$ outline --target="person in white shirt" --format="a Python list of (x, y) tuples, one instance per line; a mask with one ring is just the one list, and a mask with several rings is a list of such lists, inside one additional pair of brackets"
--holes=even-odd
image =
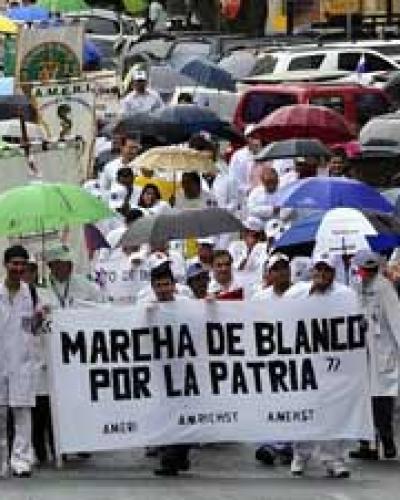
[(151, 23), (151, 31), (161, 31), (166, 30), (168, 26), (167, 21), (168, 18), (166, 8), (166, 0), (159, 0), (157, 1), (151, 1), (149, 8), (149, 19)]
[[(4, 254), (4, 264), (7, 274), (0, 284), (0, 407), (0, 477), (4, 478), (8, 476), (10, 466), (14, 475), (18, 477), (28, 477), (32, 474), (33, 454), (31, 428), (31, 408), (35, 406), (37, 370), (36, 353), (34, 338), (34, 327), (37, 310), (28, 286), (22, 279), (29, 259), (29, 255), (25, 248), (17, 244), (7, 249)], [(11, 408), (14, 420), (15, 435), (11, 447), (11, 456), (9, 457), (7, 422), (8, 408)]]
[(165, 201), (161, 199), (161, 193), (157, 185), (150, 182), (144, 186), (140, 194), (137, 204), (138, 208), (142, 210), (145, 215), (158, 215), (167, 212), (171, 210), (171, 206)]
[[(355, 292), (348, 287), (335, 281), (335, 260), (333, 256), (328, 254), (322, 254), (314, 257), (313, 262), (312, 282), (300, 282), (292, 286), (285, 294), (286, 297), (299, 298), (314, 296), (325, 297), (341, 297), (350, 303), (357, 304), (357, 298)], [(308, 462), (312, 455), (319, 451), (320, 459), (325, 465), (328, 476), (336, 478), (346, 478), (350, 476), (350, 472), (345, 462), (346, 441), (341, 440), (332, 440), (328, 441), (324, 441), (318, 444), (312, 441), (306, 442), (298, 442), (293, 444), (293, 458), (291, 466), (292, 475), (299, 476), (303, 475)]]
[(246, 146), (239, 149), (232, 155), (229, 165), (229, 176), (237, 182), (241, 203), (246, 199), (247, 195), (251, 188), (252, 169), (253, 171), (255, 164), (254, 157), (260, 152), (262, 145), (260, 138), (251, 135), (254, 129), (254, 126), (248, 126), (245, 131), (245, 135), (247, 142)]
[(239, 298), (243, 299), (244, 292), (241, 283), (239, 282), (234, 274), (233, 267), (233, 260), (231, 254), (226, 250), (215, 250), (213, 257), (212, 273), (212, 277), (208, 287), (208, 293), (209, 297), (218, 299), (224, 297), (224, 295), (230, 295), (235, 294)]
[(176, 197), (175, 208), (180, 209), (203, 208), (208, 208), (217, 206), (217, 202), (213, 194), (209, 192), (205, 192), (201, 187), (201, 176), (196, 172), (190, 171), (192, 172), (183, 172), (181, 182), (182, 188), (182, 192)]
[(288, 208), (282, 208), (276, 203), (279, 185), (279, 178), (277, 172), (267, 163), (260, 162), (260, 185), (252, 189), (249, 194), (247, 202), (247, 212), (249, 216), (256, 217), (266, 222), (270, 219), (275, 218), (286, 220), (290, 218), (292, 210)]
[(77, 274), (73, 272), (73, 258), (71, 252), (66, 246), (61, 245), (57, 245), (45, 252), (45, 258), (47, 262), (50, 272), (48, 280), (49, 284), (47, 289), (43, 290), (43, 299), (44, 303), (52, 308), (66, 308), (79, 305), (86, 305), (103, 302), (102, 294), (99, 288), (85, 277)]
[(130, 167), (130, 165), (139, 153), (141, 146), (139, 140), (131, 137), (125, 137), (122, 139), (121, 150), (121, 155), (117, 158), (111, 161), (104, 166), (103, 172), (99, 175), (100, 189), (104, 192), (108, 191), (113, 183), (117, 181), (117, 172), (123, 167)]
[(229, 246), (228, 250), (233, 259), (233, 267), (238, 272), (258, 273), (267, 256), (267, 247), (264, 238), (264, 225), (262, 221), (255, 217), (248, 217), (243, 223), (244, 229), (240, 240), (233, 241)]
[(121, 113), (125, 115), (140, 113), (147, 113), (156, 111), (164, 107), (164, 104), (158, 92), (148, 87), (148, 76), (146, 71), (137, 69), (133, 72), (131, 86), (134, 88), (121, 100)]

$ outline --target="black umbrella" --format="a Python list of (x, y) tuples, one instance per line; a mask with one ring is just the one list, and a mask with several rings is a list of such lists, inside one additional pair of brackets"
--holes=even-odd
[(36, 122), (37, 118), (37, 113), (35, 109), (28, 100), (26, 96), (22, 95), (7, 95), (5, 96), (0, 96), (0, 120), (6, 120), (10, 119), (23, 117), (26, 121), (31, 122)]
[(260, 151), (255, 160), (263, 161), (286, 158), (305, 157), (330, 157), (331, 153), (322, 143), (322, 142), (316, 139), (290, 139), (271, 143)]
[(202, 237), (231, 232), (238, 232), (242, 230), (242, 225), (239, 219), (226, 210), (221, 208), (207, 208), (203, 209), (173, 210), (157, 215), (140, 218), (131, 224), (122, 238), (120, 243), (127, 246), (148, 243), (153, 245), (162, 244), (170, 240), (177, 239), (184, 239), (194, 237)]

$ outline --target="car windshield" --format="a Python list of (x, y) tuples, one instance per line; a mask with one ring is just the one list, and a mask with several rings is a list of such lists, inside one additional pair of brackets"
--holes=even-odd
[(189, 58), (191, 59), (196, 58), (206, 58), (210, 53), (210, 43), (204, 42), (182, 41), (184, 42), (178, 42), (173, 48), (170, 55), (170, 62), (173, 66), (179, 65), (184, 61)]
[(293, 94), (283, 93), (267, 93), (255, 92), (248, 94), (244, 104), (244, 109), (243, 118), (245, 123), (257, 123), (270, 113), (283, 106), (297, 104), (297, 98)]

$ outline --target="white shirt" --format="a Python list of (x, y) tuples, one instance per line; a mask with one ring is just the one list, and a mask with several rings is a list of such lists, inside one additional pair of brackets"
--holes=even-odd
[(258, 291), (250, 298), (253, 300), (264, 300), (268, 299), (270, 301), (276, 301), (281, 299), (286, 294), (279, 295), (275, 292), (273, 286), (269, 286)]
[[(176, 283), (175, 288), (175, 300), (183, 300), (194, 299), (193, 294), (191, 290), (188, 286), (180, 284), (181, 283)], [(138, 296), (138, 303), (143, 304), (141, 303), (157, 302), (156, 296), (150, 284), (149, 283), (146, 287), (141, 290)]]
[(237, 180), (234, 178), (229, 176), (229, 174), (224, 172), (220, 172), (216, 177), (213, 184), (211, 191), (215, 197), (217, 203), (219, 207), (224, 208), (233, 213), (235, 213), (239, 210), (240, 206), (239, 188)]
[(153, 112), (165, 106), (159, 94), (154, 89), (147, 88), (143, 94), (138, 94), (135, 90), (131, 92), (125, 97), (121, 101), (121, 113), (125, 115), (129, 114), (133, 114), (141, 112), (145, 113), (148, 112)]
[(290, 208), (281, 208), (278, 213), (274, 214), (274, 208), (277, 207), (276, 201), (278, 192), (278, 189), (270, 194), (262, 184), (252, 189), (248, 197), (247, 204), (248, 215), (256, 217), (259, 219), (266, 221), (272, 218), (280, 218), (284, 220), (288, 219), (292, 212)]
[(123, 158), (119, 157), (109, 162), (105, 165), (103, 170), (99, 176), (100, 187), (103, 191), (107, 191), (111, 189), (112, 184), (116, 182), (117, 174), (119, 169), (125, 165), (122, 163), (122, 159)]
[[(299, 282), (293, 285), (285, 294), (286, 297), (297, 298), (301, 298), (310, 297), (310, 291), (313, 285), (312, 281), (307, 282)], [(354, 295), (354, 293), (349, 287), (338, 282), (334, 281), (330, 287), (322, 294), (315, 294), (315, 296), (329, 296), (343, 294)]]
[(242, 262), (247, 258), (246, 263), (244, 267), (241, 271), (253, 272), (259, 272), (267, 257), (267, 244), (264, 242), (259, 242), (254, 245), (249, 254), (247, 244), (242, 240), (237, 240), (232, 242), (229, 246), (228, 250), (231, 255), (233, 259), (233, 267), (238, 270)]
[(70, 279), (63, 282), (58, 282), (55, 278), (50, 276), (48, 286), (42, 293), (44, 304), (49, 305), (54, 308), (66, 308), (76, 306), (88, 305), (91, 303), (99, 303), (103, 302), (101, 291), (95, 284), (91, 282), (84, 276), (73, 273), (70, 277)]
[(252, 169), (254, 165), (254, 157), (253, 155), (247, 146), (245, 146), (234, 153), (231, 158), (229, 168), (229, 176), (236, 181), (239, 190), (242, 195), (246, 194), (250, 188), (250, 178)]
[(232, 292), (243, 288), (242, 285), (236, 277), (234, 274), (232, 281), (231, 281), (228, 286), (222, 287), (222, 285), (216, 281), (214, 277), (211, 279), (207, 290), (209, 294), (215, 294), (227, 292)]
[(209, 192), (201, 191), (199, 197), (193, 199), (189, 199), (184, 196), (183, 193), (179, 194), (176, 199), (175, 208), (180, 209), (208, 208), (217, 206), (217, 202), (213, 193)]

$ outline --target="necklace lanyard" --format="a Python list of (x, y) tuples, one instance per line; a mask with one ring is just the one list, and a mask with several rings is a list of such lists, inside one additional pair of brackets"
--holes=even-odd
[(50, 283), (53, 291), (57, 297), (60, 304), (61, 308), (65, 308), (67, 303), (67, 299), (69, 294), (70, 283), (69, 278), (64, 289), (64, 293), (61, 295), (52, 276), (50, 276)]

